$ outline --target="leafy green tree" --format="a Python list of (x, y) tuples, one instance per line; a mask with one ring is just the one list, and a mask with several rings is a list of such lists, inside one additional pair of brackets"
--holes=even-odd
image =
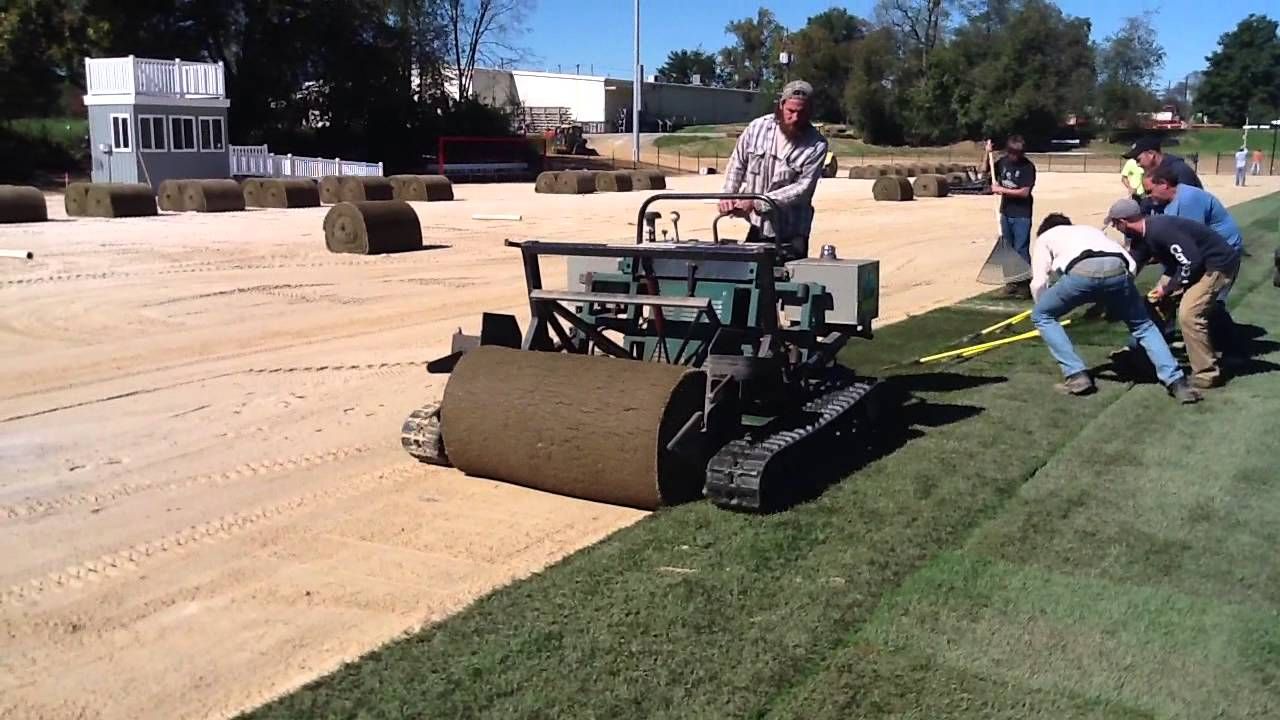
[(899, 93), (894, 67), (897, 62), (895, 52), (896, 41), (891, 30), (880, 28), (869, 33), (853, 48), (851, 73), (843, 95), (845, 114), (867, 142), (877, 144), (895, 144), (902, 141), (902, 128), (896, 105)]
[(1137, 127), (1140, 113), (1156, 110), (1157, 99), (1152, 89), (1164, 62), (1165, 52), (1156, 38), (1155, 31), (1146, 15), (1127, 18), (1119, 30), (1107, 38), (1098, 55), (1098, 76), (1097, 105), (1109, 131), (1122, 127)]
[(1280, 116), (1280, 38), (1277, 34), (1279, 24), (1265, 15), (1251, 14), (1219, 39), (1218, 49), (1207, 58), (1208, 62), (1196, 106), (1211, 120), (1231, 125), (1242, 125), (1246, 118), (1272, 120)]
[(733, 44), (722, 49), (719, 54), (720, 63), (727, 77), (729, 86), (742, 89), (761, 89), (774, 82), (782, 74), (778, 61), (782, 46), (785, 29), (778, 21), (771, 10), (761, 7), (754, 16), (730, 22), (724, 30), (734, 38)]
[(692, 84), (694, 75), (698, 75), (703, 85), (719, 85), (719, 74), (716, 57), (699, 49), (671, 51), (668, 55), (665, 63), (656, 71), (670, 82), (684, 84)]
[(866, 22), (840, 8), (831, 8), (808, 19), (805, 26), (788, 38), (788, 45), (795, 58), (790, 72), (791, 77), (805, 79), (813, 85), (815, 94), (813, 101), (814, 117), (820, 120), (833, 121), (845, 119), (845, 114), (842, 105), (844, 90), (849, 80), (853, 64), (853, 54), (857, 44), (864, 36), (867, 28)]

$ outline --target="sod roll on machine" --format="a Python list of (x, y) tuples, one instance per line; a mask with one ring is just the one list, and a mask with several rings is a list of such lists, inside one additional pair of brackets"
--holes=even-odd
[[(454, 334), (451, 354), (427, 364), (429, 373), (451, 373), (441, 401), (418, 409), (404, 423), (401, 442), (410, 454), (423, 462), (456, 467), (466, 473), (576, 497), (648, 509), (704, 497), (721, 507), (745, 510), (772, 510), (792, 497), (810, 464), (867, 446), (881, 415), (894, 405), (883, 384), (838, 363), (837, 354), (852, 338), (872, 338), (872, 323), (878, 314), (878, 261), (837, 259), (833, 248), (823, 247), (822, 257), (784, 262), (775, 243), (744, 243), (720, 237), (718, 216), (709, 241), (679, 238), (678, 213), (673, 212), (673, 240), (656, 239), (661, 214), (648, 210), (656, 201), (753, 200), (766, 218), (784, 217), (766, 195), (663, 193), (649, 197), (639, 208), (635, 243), (614, 244), (506, 241), (523, 259), (532, 322), (522, 334), (514, 316), (485, 313), (479, 336)], [(568, 270), (568, 290), (544, 289), (541, 258), (564, 256)]]

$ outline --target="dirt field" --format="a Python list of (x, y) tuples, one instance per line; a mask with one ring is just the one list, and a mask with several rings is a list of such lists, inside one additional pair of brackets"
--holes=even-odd
[[(640, 512), (552, 496), (415, 464), (398, 447), (399, 424), (412, 407), (437, 398), (444, 382), (426, 375), (421, 363), (444, 353), (454, 328), (476, 329), (481, 310), (522, 311), (523, 283), (517, 252), (502, 247), (503, 237), (603, 241), (631, 239), (639, 195), (535, 196), (530, 185), (459, 186), (457, 203), (416, 204), (431, 251), (371, 258), (327, 254), (320, 226), (324, 210), (260, 210), (222, 216), (177, 215), (131, 220), (65, 220), (59, 196), (49, 196), (53, 223), (0, 227), (0, 247), (34, 250), (35, 261), (0, 260), (0, 348), (8, 367), (0, 383), (0, 621), (0, 716), (30, 718), (222, 718), (305, 682), (405, 631), (447, 616), (494, 587), (531, 573), (643, 516)], [(891, 321), (982, 291), (972, 279), (989, 250), (995, 226), (992, 198), (960, 197), (896, 204), (871, 202), (868, 181), (828, 180), (820, 185), (813, 249), (830, 242), (845, 256), (881, 258), (883, 321)], [(1097, 223), (1121, 186), (1112, 175), (1043, 174), (1037, 192), (1037, 214), (1061, 209), (1080, 222)], [(1230, 204), (1278, 189), (1277, 180), (1236, 190), (1227, 178), (1209, 178), (1209, 187)], [(685, 238), (709, 227), (709, 206), (681, 207)], [(673, 179), (675, 190), (714, 190), (719, 178)], [(473, 222), (472, 213), (522, 213), (522, 222)], [(563, 266), (546, 266), (543, 277), (563, 283)]]

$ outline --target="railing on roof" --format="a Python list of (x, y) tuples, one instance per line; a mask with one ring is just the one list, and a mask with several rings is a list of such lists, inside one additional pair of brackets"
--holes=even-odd
[(214, 63), (151, 59), (129, 56), (116, 58), (86, 58), (86, 87), (89, 95), (140, 95), (160, 97), (195, 98), (223, 98), (226, 94), (224, 67), (221, 62)]
[(229, 147), (230, 171), (232, 175), (267, 177), (299, 177), (318, 178), (331, 175), (344, 176), (383, 176), (383, 163), (367, 163), (336, 158), (316, 158), (290, 155), (279, 155), (270, 153), (267, 145), (253, 146), (241, 146), (233, 145)]

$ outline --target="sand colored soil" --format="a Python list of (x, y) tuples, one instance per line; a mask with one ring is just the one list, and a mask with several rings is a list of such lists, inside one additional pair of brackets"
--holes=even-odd
[[(493, 588), (518, 579), (645, 516), (637, 510), (579, 501), (417, 464), (398, 447), (399, 424), (416, 405), (440, 399), (445, 378), (425, 374), (423, 362), (445, 353), (456, 327), (476, 331), (482, 310), (526, 313), (519, 254), (502, 246), (503, 238), (628, 242), (634, 235), (635, 211), (644, 194), (536, 195), (528, 185), (455, 185), (456, 203), (414, 203), (428, 250), (385, 256), (332, 255), (324, 248), (323, 208), (68, 221), (60, 194), (46, 196), (51, 222), (0, 227), (0, 248), (32, 249), (35, 261), (0, 260), (0, 352), (6, 360), (0, 396), (0, 718), (223, 718), (299, 685), (407, 631), (446, 617)], [(985, 290), (973, 280), (996, 232), (992, 198), (967, 196), (876, 204), (868, 180), (831, 179), (820, 183), (812, 248), (832, 243), (842, 256), (881, 259), (883, 323)], [(1121, 187), (1116, 176), (1044, 173), (1037, 191), (1037, 215), (1061, 209), (1080, 222), (1097, 223)], [(709, 236), (712, 206), (688, 202), (681, 209), (681, 237)], [(1270, 179), (1239, 190), (1226, 178), (1210, 178), (1210, 188), (1231, 204), (1280, 187)], [(672, 178), (675, 191), (717, 190), (719, 177)], [(548, 263), (543, 272), (551, 286), (564, 284), (564, 263)], [(477, 213), (521, 214), (522, 222), (476, 222)]]

